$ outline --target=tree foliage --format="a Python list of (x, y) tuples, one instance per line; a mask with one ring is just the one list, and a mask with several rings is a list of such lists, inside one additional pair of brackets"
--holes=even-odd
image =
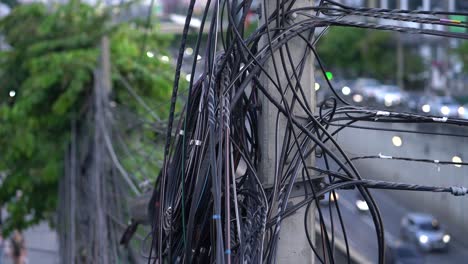
[[(382, 80), (396, 80), (397, 57), (396, 40), (394, 34), (384, 31), (369, 30), (346, 27), (333, 27), (323, 38), (318, 44), (318, 48), (319, 54), (327, 67), (341, 72), (348, 77), (353, 77), (364, 76), (376, 78)], [(422, 60), (418, 55), (405, 47), (405, 74), (404, 78), (408, 83), (412, 75), (418, 74), (423, 71), (424, 67)]]
[[(121, 81), (123, 77), (143, 98), (158, 102), (168, 102), (170, 97), (172, 73), (172, 66), (158, 58), (165, 53), (169, 41), (168, 37), (156, 34), (155, 30), (144, 31), (131, 23), (111, 24), (109, 15), (111, 10), (103, 10), (72, 0), (69, 4), (55, 6), (51, 8), (39, 3), (18, 6), (0, 22), (0, 29), (11, 48), (0, 52), (0, 147), (0, 172), (4, 176), (0, 188), (0, 203), (7, 206), (9, 217), (6, 222), (8, 228), (24, 228), (50, 216), (54, 212), (57, 200), (57, 183), (64, 170), (64, 154), (69, 141), (71, 120), (88, 106), (93, 87), (94, 78), (93, 73), (97, 63), (99, 51), (98, 46), (101, 36), (106, 35), (110, 38), (113, 92), (113, 100), (118, 104), (123, 104), (142, 114), (146, 114), (124, 89)], [(150, 58), (142, 52), (142, 42), (157, 56)], [(166, 116), (165, 107), (161, 107), (158, 113), (162, 117)], [(15, 97), (9, 97), (10, 91), (15, 91)]]
[(456, 50), (455, 48), (455, 53), (463, 64), (463, 71), (466, 73), (468, 73), (468, 41), (464, 41)]

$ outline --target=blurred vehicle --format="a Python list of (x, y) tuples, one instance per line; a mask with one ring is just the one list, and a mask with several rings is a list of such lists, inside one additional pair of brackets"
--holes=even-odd
[(420, 248), (425, 251), (440, 250), (444, 250), (448, 249), (448, 245), (451, 239), (450, 235), (443, 229), (437, 219), (431, 215), (422, 213), (409, 213), (402, 219), (401, 224), (401, 235), (403, 239), (416, 244)]
[(337, 84), (336, 89), (341, 96), (349, 96), (353, 94), (353, 91), (351, 87), (353, 87), (354, 83), (354, 81), (352, 80), (345, 79), (340, 81)]
[(322, 76), (318, 75), (316, 75), (314, 80), (315, 82), (313, 86), (313, 87), (316, 92), (316, 100), (317, 106), (320, 106), (322, 102), (333, 94), (328, 87), (327, 83), (326, 82)]
[(417, 105), (418, 111), (423, 113), (428, 114), (432, 112), (434, 108), (435, 107), (430, 105), (435, 101), (436, 96), (432, 95), (425, 94), (419, 98), (418, 107)]
[(369, 208), (367, 203), (360, 193), (358, 192), (355, 203), (357, 209), (360, 213), (364, 213), (369, 211)]
[(375, 100), (376, 93), (379, 88), (382, 84), (377, 80), (370, 78), (358, 78), (354, 83), (352, 88), (353, 92), (353, 94), (358, 94), (362, 96), (364, 100)]
[(413, 112), (418, 112), (422, 111), (421, 106), (422, 108), (423, 102), (422, 104), (424, 98), (425, 98), (421, 93), (413, 92), (406, 92), (407, 96), (406, 103), (407, 109)]
[(464, 119), (468, 119), (468, 104), (466, 104), (462, 106), (463, 108), (463, 110), (460, 110), (462, 113), (460, 117)]
[[(342, 79), (338, 79), (336, 78), (332, 81), (331, 82), (333, 86), (333, 90), (340, 96), (343, 97), (349, 96), (351, 93), (351, 89), (350, 87), (352, 86), (353, 82), (352, 80)], [(333, 92), (329, 87), (327, 83), (323, 78), (319, 76), (315, 81), (320, 84), (320, 88), (321, 92), (323, 89), (324, 98), (328, 98), (332, 96), (334, 97), (335, 96)]]
[(430, 113), (441, 116), (450, 117), (463, 117), (465, 110), (463, 106), (462, 106), (458, 103), (451, 97), (447, 96), (443, 97), (433, 97), (432, 101), (427, 102), (430, 107)]
[(375, 91), (375, 98), (378, 104), (383, 104), (388, 107), (400, 105), (406, 97), (406, 95), (404, 91), (397, 86), (395, 85), (380, 85)]
[(386, 250), (386, 264), (421, 264), (425, 263), (425, 259), (423, 255), (416, 249), (414, 245), (406, 243), (398, 242), (396, 244), (389, 246)]
[(332, 192), (329, 192), (325, 193), (323, 199), (319, 200), (320, 204), (325, 205), (329, 205), (327, 204), (333, 203), (339, 200), (339, 195), (337, 191), (335, 191), (333, 196)]

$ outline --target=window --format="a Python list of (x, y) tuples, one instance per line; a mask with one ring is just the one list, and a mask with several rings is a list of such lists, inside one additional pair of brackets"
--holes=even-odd
[(419, 225), (419, 226), (421, 230), (430, 231), (436, 231), (440, 230), (440, 226), (438, 222), (434, 220), (435, 221), (429, 222), (424, 222)]
[(410, 0), (408, 4), (409, 5), (409, 9), (411, 10), (415, 10), (422, 9), (423, 1), (424, 0)]
[(431, 10), (447, 10), (447, 1), (431, 1)]
[(455, 5), (455, 10), (458, 11), (468, 11), (468, 1), (464, 0), (456, 0)]

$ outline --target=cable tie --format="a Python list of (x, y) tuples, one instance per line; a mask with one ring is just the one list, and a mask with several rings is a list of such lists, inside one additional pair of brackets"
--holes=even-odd
[(390, 112), (386, 111), (377, 111), (376, 116), (390, 116)]
[(444, 18), (438, 20), (441, 22), (446, 23), (450, 23), (461, 24), (462, 21), (461, 20), (447, 19), (442, 19)]
[(219, 220), (221, 218), (220, 215), (216, 214), (215, 213), (212, 217), (212, 219), (217, 220)]
[(439, 166), (440, 161), (438, 160), (434, 160), (435, 165), (436, 163), (437, 171), (440, 172), (440, 164)]
[(197, 146), (201, 146), (202, 145), (202, 141), (198, 140), (191, 140), (190, 143), (190, 145), (194, 145), (195, 144)]
[(384, 159), (393, 159), (393, 157), (391, 156), (381, 155), (383, 154), (379, 153), (379, 158)]
[(438, 118), (434, 117), (433, 119), (432, 117), (433, 121), (438, 122), (445, 122), (449, 119), (446, 117)]
[(462, 196), (467, 194), (468, 193), (468, 189), (464, 187), (455, 186), (451, 186), (453, 187), (450, 187), (451, 191), (452, 194), (456, 196)]
[(226, 249), (228, 250), (225, 250), (225, 254), (230, 255), (231, 254), (231, 250), (230, 249)]
[(440, 22), (451, 23), (452, 23), (451, 19), (447, 19), (441, 18), (443, 19), (439, 19)]
[(179, 133), (179, 135), (183, 136), (185, 134), (184, 130), (180, 130)]

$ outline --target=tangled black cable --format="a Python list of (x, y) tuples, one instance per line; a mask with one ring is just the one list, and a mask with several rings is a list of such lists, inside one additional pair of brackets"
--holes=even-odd
[[(149, 207), (152, 226), (152, 242), (148, 263), (232, 263), (276, 263), (282, 222), (303, 207), (310, 211), (315, 203), (321, 230), (323, 245), (321, 249), (315, 248), (307, 224), (310, 213), (305, 213), (304, 226), (311, 249), (320, 263), (334, 263), (335, 229), (330, 211), (331, 228), (327, 228), (318, 200), (326, 193), (345, 188), (356, 188), (367, 203), (375, 226), (379, 251), (378, 262), (383, 264), (385, 243), (382, 220), (376, 203), (369, 192), (368, 188), (442, 192), (463, 195), (468, 191), (462, 187), (436, 187), (366, 180), (362, 178), (353, 161), (340, 147), (333, 136), (358, 122), (429, 123), (436, 125), (468, 125), (467, 120), (435, 117), (406, 113), (379, 111), (351, 105), (338, 95), (329, 80), (325, 79), (334, 96), (322, 103), (317, 113), (308, 96), (310, 87), (303, 87), (301, 81), (306, 75), (307, 58), (314, 57), (323, 75), (327, 72), (315, 48), (326, 29), (332, 26), (346, 26), (466, 39), (468, 34), (426, 29), (383, 25), (376, 22), (358, 22), (347, 17), (368, 17), (419, 23), (467, 27), (465, 23), (444, 18), (449, 14), (468, 15), (460, 13), (360, 8), (353, 8), (328, 0), (322, 0), (317, 6), (297, 7), (296, 0), (263, 1), (261, 11), (264, 23), (246, 37), (245, 22), (254, 0), (208, 0), (203, 15), (195, 50), (187, 102), (173, 131), (180, 73), (187, 34), (196, 0), (191, 0), (180, 47), (169, 119), (163, 168), (157, 181)], [(274, 114), (276, 120), (274, 133), (277, 144), (273, 152), (273, 184), (267, 185), (260, 169), (267, 159), (259, 132), (266, 114)], [(201, 51), (202, 33), (209, 19), (209, 33), (205, 49), (204, 65), (197, 64), (197, 57)], [(290, 205), (293, 186), (298, 183), (304, 186), (305, 192), (300, 201)], [(350, 259), (346, 232), (338, 204), (336, 208), (346, 246), (348, 264)], [(326, 169), (314, 167), (311, 160), (317, 151), (324, 160)], [(301, 43), (304, 48), (301, 58), (295, 58), (291, 43)], [(196, 67), (202, 67), (203, 74), (195, 81)], [(398, 158), (410, 161), (429, 162), (423, 159)], [(325, 28), (321, 33), (315, 34), (315, 28)], [(375, 156), (362, 158), (383, 158)]]

